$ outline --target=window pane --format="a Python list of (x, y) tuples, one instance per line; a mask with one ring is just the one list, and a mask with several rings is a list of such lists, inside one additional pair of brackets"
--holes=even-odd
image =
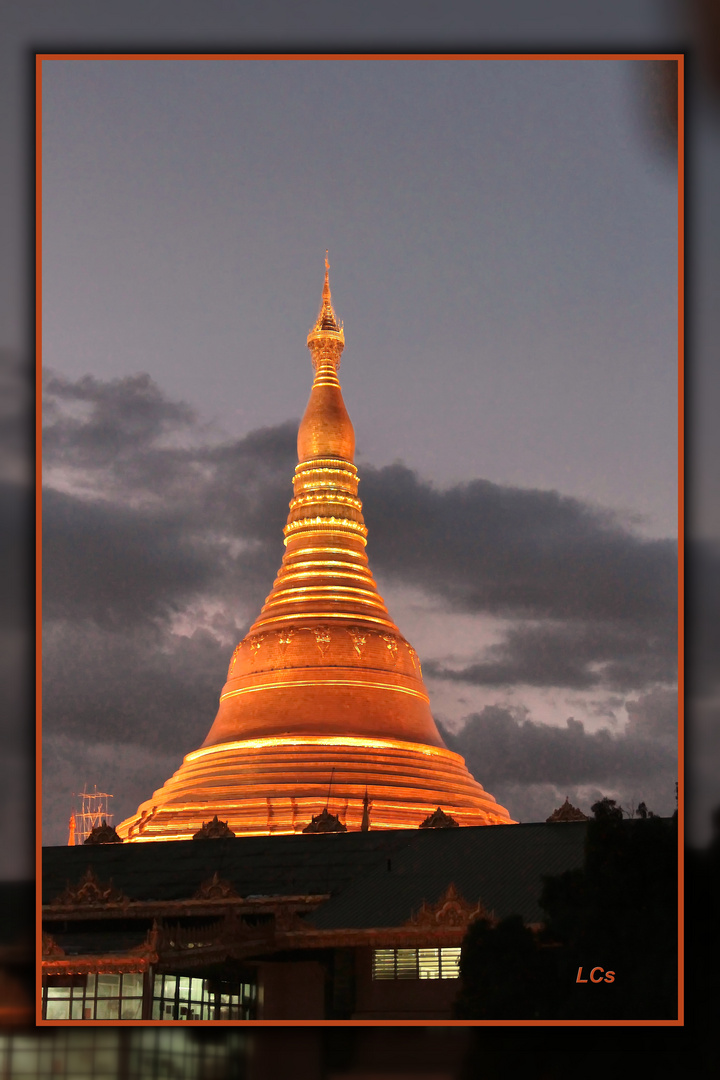
[(96, 1019), (100, 1020), (119, 1019), (119, 1001), (116, 999), (98, 999), (96, 1005)]
[(143, 977), (142, 973), (127, 973), (122, 976), (122, 993), (123, 997), (142, 997), (143, 989)]
[(47, 995), (48, 999), (70, 999), (71, 988), (68, 986), (47, 986)]
[(108, 997), (118, 997), (120, 993), (120, 975), (114, 974), (99, 974), (97, 977), (97, 998)]
[(191, 981), (191, 998), (195, 1001), (201, 1001), (203, 996), (203, 980), (194, 978)]
[(424, 979), (440, 979), (439, 951), (437, 948), (418, 949), (418, 966), (419, 978)]
[(73, 1000), (71, 1006), (71, 1019), (83, 1019), (83, 1004), (82, 1000)]
[(440, 950), (441, 956), (442, 978), (459, 978), (459, 966), (461, 951), (461, 947), (447, 947)]
[(121, 1012), (121, 1019), (126, 1020), (134, 1020), (142, 1018), (142, 998), (135, 998), (133, 999), (124, 999), (122, 1003)]
[(89, 974), (87, 977), (86, 991), (88, 997), (94, 996), (95, 992), (96, 976), (93, 974)]
[(392, 949), (375, 949), (373, 955), (373, 970), (372, 975), (373, 979), (395, 979), (395, 951)]
[(49, 1000), (47, 1001), (46, 1014), (46, 1019), (69, 1019), (69, 1014), (70, 1004), (69, 1000)]
[(173, 975), (165, 975), (164, 980), (165, 978), (163, 996), (167, 999), (174, 998), (176, 989), (177, 977)]
[(417, 950), (413, 949), (397, 949), (397, 979), (409, 978), (413, 979), (418, 977), (417, 968)]
[(188, 999), (189, 995), (190, 979), (186, 977), (179, 977), (180, 991), (180, 999), (184, 1001)]

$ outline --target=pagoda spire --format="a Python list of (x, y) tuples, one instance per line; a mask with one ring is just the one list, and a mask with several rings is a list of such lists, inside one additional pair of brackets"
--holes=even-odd
[[(189, 753), (173, 777), (117, 829), (127, 841), (189, 839), (216, 814), (237, 835), (369, 829), (372, 805), (372, 829), (417, 828), (441, 806), (452, 825), (510, 824), (510, 816), (470, 774), (461, 756), (447, 748), (434, 721), (417, 654), (399, 630), (379, 592), (366, 555), (367, 531), (358, 492), (359, 474), (354, 462), (354, 434), (337, 375), (345, 333), (333, 310), (327, 254), (319, 315), (307, 338), (315, 375), (298, 436), (298, 458), (284, 536), (285, 550), (275, 581), (257, 618), (233, 652), (215, 720), (201, 747)], [(329, 813), (330, 794), (343, 819)]]
[(340, 359), (344, 346), (344, 331), (334, 312), (329, 283), (329, 258), (326, 250), (325, 276), (319, 313), (314, 326), (308, 334), (307, 343), (311, 353), (315, 375), (308, 404), (298, 432), (298, 459), (300, 463), (321, 458), (340, 458), (349, 462), (353, 461), (355, 446), (354, 430), (343, 400), (338, 374)]

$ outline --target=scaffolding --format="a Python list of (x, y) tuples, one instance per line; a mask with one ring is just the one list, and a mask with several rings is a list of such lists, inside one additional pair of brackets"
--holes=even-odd
[(100, 826), (104, 820), (111, 826), (113, 814), (108, 809), (108, 800), (114, 798), (110, 793), (98, 792), (96, 784), (91, 792), (84, 790), (79, 793), (74, 793), (75, 798), (80, 800), (80, 809), (73, 809), (69, 823), (69, 846), (82, 845), (94, 828)]

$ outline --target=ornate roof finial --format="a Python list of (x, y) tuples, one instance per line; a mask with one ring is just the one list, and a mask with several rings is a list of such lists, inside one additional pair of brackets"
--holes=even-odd
[(369, 806), (370, 808), (367, 785), (366, 787), (363, 802), (363, 812), (361, 824), (361, 831), (369, 831), (370, 827)]
[(316, 370), (321, 359), (330, 359), (336, 370), (339, 366), (340, 356), (344, 346), (344, 332), (342, 324), (338, 321), (333, 308), (329, 283), (329, 253), (326, 249), (325, 266), (325, 275), (319, 312), (315, 323), (308, 336), (307, 341), (308, 346), (311, 350), (314, 366)]

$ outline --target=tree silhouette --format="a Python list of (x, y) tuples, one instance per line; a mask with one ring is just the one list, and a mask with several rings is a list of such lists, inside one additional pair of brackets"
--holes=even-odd
[[(472, 925), (465, 937), (461, 959), (462, 987), (456, 1002), (456, 1016), (467, 1019), (671, 1019), (677, 1017), (677, 812), (671, 820), (659, 818), (647, 811), (634, 820), (624, 820), (622, 810), (612, 799), (602, 799), (592, 807), (595, 818), (588, 823), (583, 867), (546, 879), (539, 902), (546, 915), (544, 930), (534, 933), (515, 915), (495, 925), (485, 922)], [(580, 967), (585, 979), (595, 966), (614, 973), (613, 982), (577, 982)]]

